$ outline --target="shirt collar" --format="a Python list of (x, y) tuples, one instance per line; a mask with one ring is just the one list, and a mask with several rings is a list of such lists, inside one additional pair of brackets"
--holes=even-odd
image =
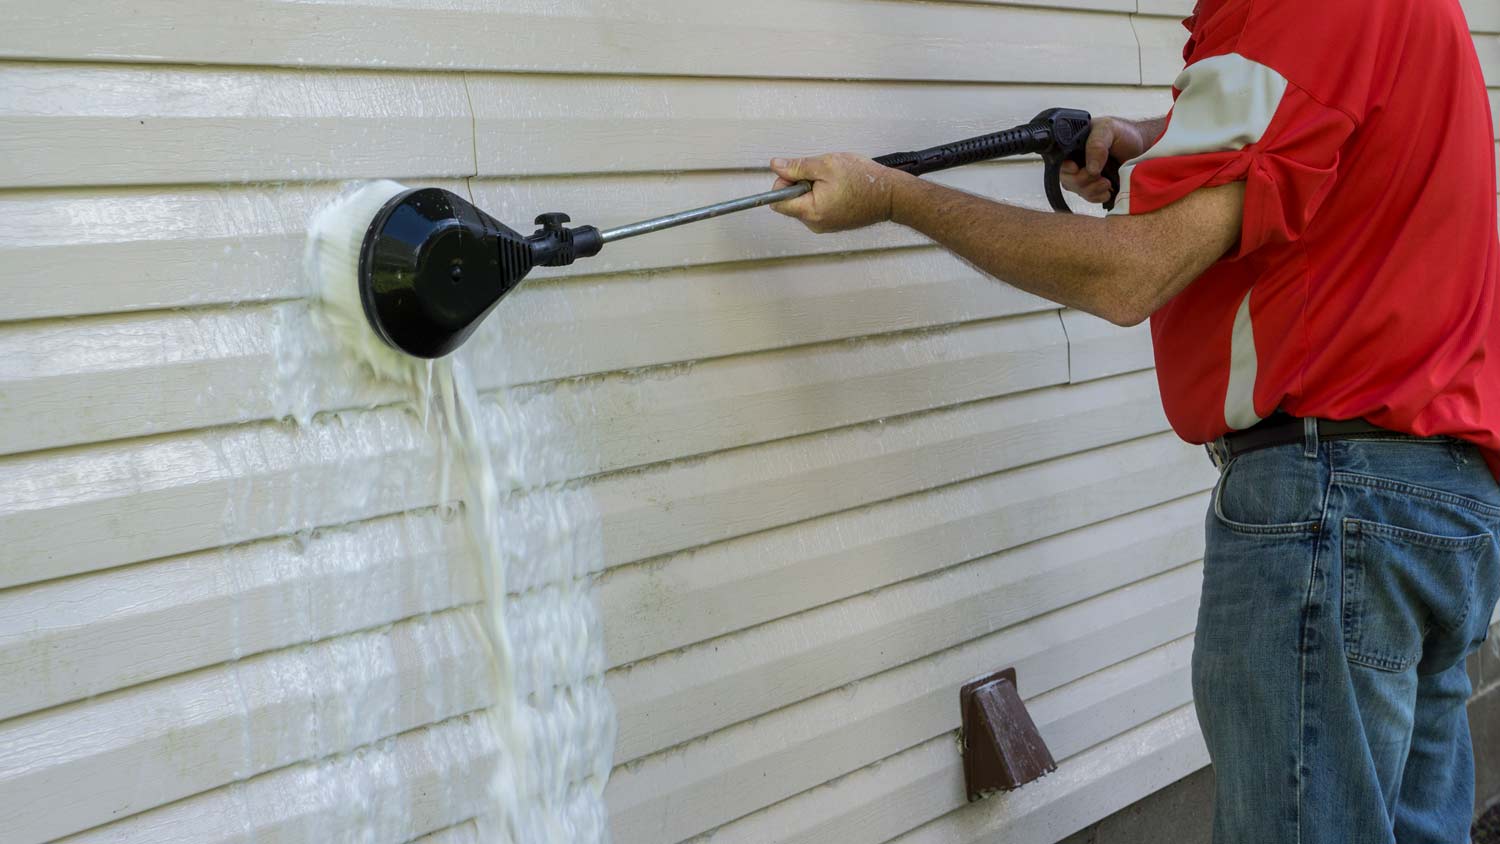
[(1184, 27), (1189, 31), (1190, 35), (1183, 49), (1184, 62), (1190, 61), (1201, 35), (1200, 26), (1206, 23), (1224, 6), (1233, 0), (1198, 0), (1192, 14), (1182, 22)]
[(1191, 32), (1196, 32), (1199, 24), (1209, 19), (1231, 0), (1198, 0), (1192, 14), (1183, 21), (1183, 25)]

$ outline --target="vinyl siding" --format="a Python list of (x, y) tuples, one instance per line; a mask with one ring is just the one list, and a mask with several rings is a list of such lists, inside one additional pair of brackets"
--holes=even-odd
[[(287, 359), (308, 304), (300, 269), (306, 225), (347, 179), (390, 178), (451, 188), (513, 225), (562, 209), (581, 223), (612, 224), (764, 189), (771, 154), (908, 149), (1021, 122), (1052, 104), (1137, 116), (1164, 111), (1181, 41), (1180, 2), (917, 3), (864, 0), (483, 2), (475, 0), (173, 2), (35, 4), (0, 1), (0, 265), (7, 268), (0, 334), (0, 821), (7, 843), (321, 841), (340, 831), (370, 842), (474, 843), (498, 744), (477, 714), (492, 703), (476, 560), (438, 474), (440, 444), (396, 388), (349, 376), (328, 358)], [(1147, 332), (1119, 329), (996, 283), (895, 226), (820, 238), (762, 210), (622, 243), (570, 268), (537, 272), (470, 342), (486, 431), (498, 446), (516, 424), (546, 434), (531, 477), (588, 504), (600, 547), (583, 572), (512, 570), (506, 622), (524, 651), (558, 576), (586, 576), (603, 617), (603, 680), (523, 674), (522, 683), (612, 697), (619, 722), (607, 799), (615, 841), (1053, 842), (1205, 764), (1187, 679), (1210, 466), (1167, 431), (1155, 390)], [(1028, 788), (966, 807), (956, 744), (957, 689), (966, 679), (1010, 664), (1061, 769)], [(979, 165), (933, 178), (1010, 201), (1045, 206), (1035, 161)], [(1500, 78), (1500, 22), (1488, 3), (1467, 4), (1490, 78)], [(502, 505), (517, 513), (535, 504), (524, 490)], [(572, 709), (545, 713), (563, 733)]]

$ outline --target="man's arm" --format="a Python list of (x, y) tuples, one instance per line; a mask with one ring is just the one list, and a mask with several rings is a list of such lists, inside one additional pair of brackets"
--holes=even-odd
[(1166, 114), (1158, 117), (1132, 120), (1126, 121), (1134, 125), (1145, 141), (1145, 149), (1149, 149), (1165, 132), (1167, 120)]
[(1199, 191), (1153, 214), (1099, 218), (1043, 213), (1006, 205), (912, 177), (893, 183), (892, 220), (921, 232), (989, 274), (1049, 300), (1092, 313), (1120, 325), (1135, 325), (1145, 320), (1229, 251), (1239, 237), (1243, 197), (1242, 182)]
[(923, 233), (987, 273), (1030, 292), (1125, 326), (1142, 322), (1230, 250), (1239, 237), (1244, 185), (1236, 184), (1196, 191), (1178, 202), (1149, 214), (1099, 218), (1043, 213), (1010, 206), (922, 180), (855, 155), (838, 154), (798, 160), (772, 162), (782, 185), (805, 179), (815, 184), (812, 192), (772, 207), (780, 213), (797, 218), (815, 232), (840, 231), (892, 220)]

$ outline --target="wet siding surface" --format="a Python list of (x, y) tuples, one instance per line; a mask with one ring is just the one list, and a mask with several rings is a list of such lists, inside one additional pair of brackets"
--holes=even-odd
[[(305, 226), (346, 180), (387, 177), (459, 191), (512, 226), (554, 209), (607, 226), (764, 188), (771, 155), (907, 149), (1015, 124), (1054, 104), (1139, 117), (1164, 111), (1180, 57), (1182, 0), (931, 3), (868, 0), (483, 2), (243, 2), (230, 9), (174, 3), (0, 3), (0, 264), (8, 268), (0, 318), (0, 826), (8, 842), (328, 840), (330, 830), (361, 830), (371, 842), (474, 842), (497, 746), (479, 714), (491, 703), (476, 564), (437, 470), (440, 440), (394, 389), (353, 376), (310, 336), (301, 260)], [(531, 477), (588, 503), (600, 549), (583, 570), (603, 615), (604, 682), (620, 721), (607, 797), (615, 841), (1039, 842), (1056, 841), (1205, 765), (1187, 680), (1209, 466), (1167, 432), (1155, 393), (1148, 338), (1000, 286), (895, 226), (819, 238), (768, 212), (751, 212), (622, 244), (566, 270), (546, 271), (507, 300), (467, 348), (496, 448), (519, 426), (538, 433)], [(966, 808), (954, 735), (962, 682), (1008, 664), (1061, 768), (1024, 790)], [(1036, 163), (1014, 161), (941, 174), (942, 182), (1037, 208), (1045, 205)], [(554, 608), (540, 598), (555, 572), (514, 569), (507, 621), (520, 641)], [(1490, 77), (1500, 80), (1500, 11), (1487, 0), (1466, 3)], [(537, 500), (522, 490), (503, 505), (522, 513)]]

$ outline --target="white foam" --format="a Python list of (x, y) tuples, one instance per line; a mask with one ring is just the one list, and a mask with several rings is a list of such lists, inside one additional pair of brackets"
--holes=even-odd
[[(392, 181), (356, 185), (316, 216), (311, 227), (303, 266), (322, 301), (303, 330), (316, 336), (284, 339), (282, 390), (295, 398), (293, 416), (305, 420), (317, 403), (320, 377), (377, 380), (402, 384), (426, 433), (438, 442), (431, 475), (443, 489), (457, 489), (473, 557), (479, 559), (486, 600), (485, 624), (493, 659), (492, 672), (473, 671), (473, 677), (493, 676), (496, 685), (490, 721), (502, 749), (491, 786), (496, 813), (480, 822), (481, 840), (521, 844), (584, 844), (609, 840), (602, 793), (610, 769), (616, 726), (614, 709), (602, 682), (605, 663), (598, 609), (586, 576), (601, 556), (598, 513), (589, 497), (573, 489), (530, 488), (525, 507), (501, 508), (502, 498), (533, 485), (533, 466), (555, 463), (556, 438), (527, 425), (486, 424), (483, 417), (509, 419), (505, 396), (480, 398), (459, 355), (432, 362), (412, 358), (388, 348), (367, 325), (358, 297), (356, 273), (360, 245), (369, 222), (385, 202), (406, 188)], [(506, 598), (518, 566), (524, 573), (527, 595)], [(331, 338), (338, 345), (336, 360), (306, 352)], [(507, 617), (506, 600), (528, 609)], [(363, 494), (356, 486), (341, 494)]]
[(311, 222), (304, 254), (304, 271), (315, 283), (321, 306), (314, 313), (320, 329), (338, 338), (347, 350), (350, 362), (368, 367), (374, 376), (415, 386), (413, 380), (425, 370), (424, 363), (389, 347), (372, 331), (365, 318), (359, 294), (357, 275), (361, 246), (370, 223), (387, 201), (408, 188), (388, 179), (353, 185), (315, 215)]

